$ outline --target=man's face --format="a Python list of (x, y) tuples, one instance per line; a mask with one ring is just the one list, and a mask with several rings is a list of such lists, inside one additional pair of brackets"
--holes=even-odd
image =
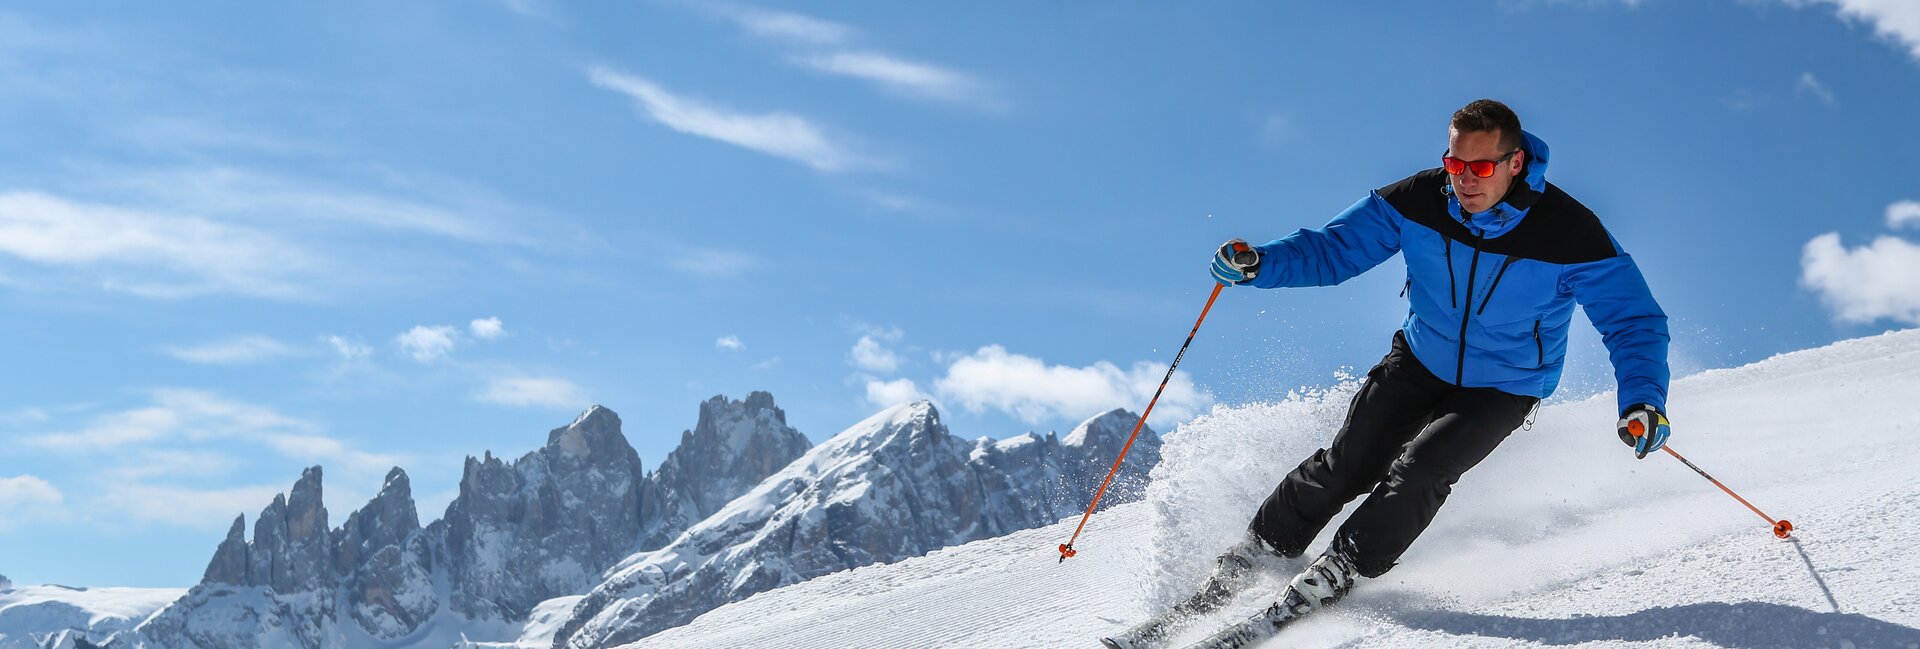
[[(1450, 174), (1449, 179), (1458, 200), (1466, 212), (1476, 213), (1488, 210), (1505, 196), (1524, 164), (1524, 152), (1519, 152), (1497, 166), (1491, 178), (1480, 178), (1468, 170), (1460, 174)], [(1468, 162), (1496, 160), (1510, 152), (1500, 147), (1500, 132), (1496, 130), (1463, 132), (1449, 128), (1449, 155)]]

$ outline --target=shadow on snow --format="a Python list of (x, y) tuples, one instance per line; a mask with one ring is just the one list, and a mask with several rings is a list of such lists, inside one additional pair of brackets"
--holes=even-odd
[(1920, 648), (1920, 630), (1857, 614), (1815, 611), (1797, 607), (1763, 602), (1725, 603), (1713, 602), (1649, 609), (1623, 616), (1579, 616), (1569, 619), (1541, 619), (1436, 611), (1415, 611), (1396, 616), (1398, 622), (1410, 628), (1464, 635), (1510, 638), (1554, 645), (1567, 645), (1608, 640), (1648, 641), (1678, 634), (1689, 636), (1726, 647), (1799, 649), (1809, 647), (1849, 646), (1863, 649), (1885, 647), (1904, 649)]

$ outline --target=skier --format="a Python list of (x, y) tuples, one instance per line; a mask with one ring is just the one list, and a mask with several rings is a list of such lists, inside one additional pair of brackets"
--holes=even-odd
[[(1305, 229), (1258, 247), (1235, 238), (1219, 248), (1210, 270), (1220, 283), (1268, 288), (1335, 285), (1357, 276), (1401, 251), (1405, 255), (1410, 312), (1385, 357), (1368, 374), (1331, 444), (1313, 453), (1284, 479), (1253, 515), (1247, 538), (1223, 555), (1210, 586), (1215, 603), (1246, 581), (1254, 563), (1299, 557), (1342, 507), (1363, 493), (1368, 495), (1338, 529), (1328, 548), (1295, 577), (1272, 613), (1288, 619), (1342, 598), (1359, 577), (1377, 577), (1389, 570), (1432, 520), (1460, 476), (1488, 456), (1558, 386), (1575, 304), (1582, 306), (1609, 351), (1618, 386), (1618, 433), (1640, 459), (1663, 446), (1670, 432), (1666, 414), (1668, 333), (1665, 317), (1636, 266), (1591, 211), (1545, 179), (1549, 149), (1543, 140), (1522, 130), (1517, 114), (1500, 102), (1482, 98), (1453, 113), (1443, 164), (1372, 192), (1318, 230)], [(1637, 419), (1650, 435), (1632, 437), (1627, 426)]]

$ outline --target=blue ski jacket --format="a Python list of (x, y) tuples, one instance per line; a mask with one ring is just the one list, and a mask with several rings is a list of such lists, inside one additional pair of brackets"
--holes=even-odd
[(1356, 276), (1402, 251), (1405, 255), (1410, 312), (1402, 327), (1412, 352), (1433, 374), (1463, 387), (1491, 387), (1512, 394), (1547, 398), (1556, 389), (1561, 375), (1574, 306), (1580, 305), (1602, 337), (1615, 371), (1620, 411), (1643, 402), (1665, 412), (1670, 373), (1667, 363), (1669, 339), (1666, 318), (1637, 267), (1591, 211), (1545, 179), (1550, 154), (1544, 141), (1524, 131), (1525, 177), (1494, 207), (1482, 213), (1463, 213), (1443, 168), (1428, 169), (1370, 193), (1319, 229), (1304, 229), (1256, 248), (1263, 254), (1254, 285), (1263, 288), (1335, 285)]

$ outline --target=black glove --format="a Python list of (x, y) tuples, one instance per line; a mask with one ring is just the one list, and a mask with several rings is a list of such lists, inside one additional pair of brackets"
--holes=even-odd
[(1658, 450), (1663, 447), (1671, 433), (1669, 422), (1657, 409), (1645, 404), (1637, 404), (1627, 409), (1617, 424), (1617, 432), (1621, 440), (1628, 445), (1633, 447), (1638, 459), (1643, 459), (1647, 454)]
[(1242, 239), (1236, 238), (1228, 241), (1220, 247), (1216, 254), (1211, 267), (1211, 273), (1219, 283), (1227, 285), (1243, 284), (1252, 280), (1257, 276), (1261, 258), (1260, 252), (1250, 246)]

